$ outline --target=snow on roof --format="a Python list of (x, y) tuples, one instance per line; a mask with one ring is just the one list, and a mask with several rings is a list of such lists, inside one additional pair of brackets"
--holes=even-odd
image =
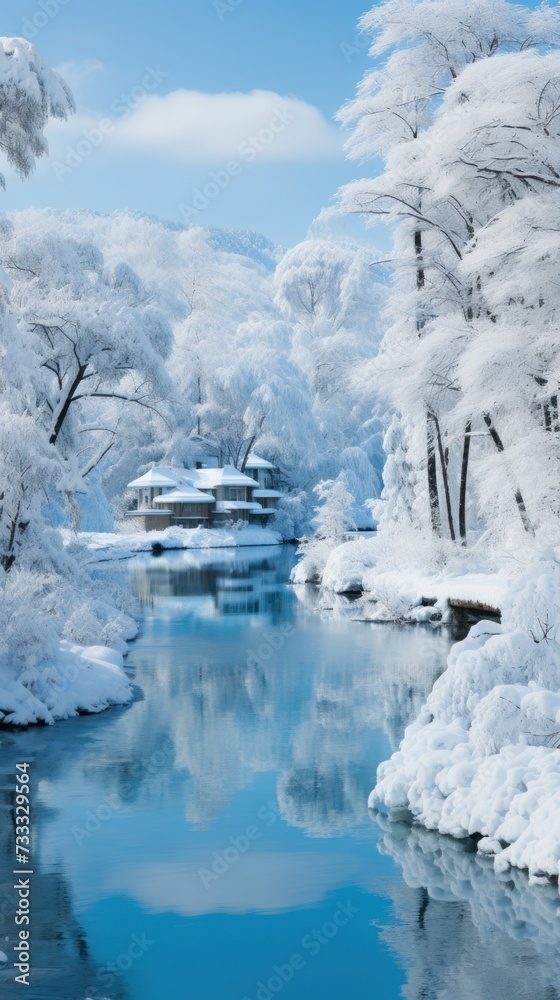
[(196, 487), (204, 489), (209, 489), (221, 486), (259, 486), (258, 482), (242, 473), (231, 465), (227, 465), (222, 468), (197, 470), (193, 478), (193, 482)]
[(255, 469), (274, 469), (278, 468), (270, 462), (252, 452), (251, 451), (246, 463), (246, 468)]
[(186, 485), (169, 491), (154, 499), (153, 503), (162, 505), (179, 503), (184, 504), (206, 503), (211, 505), (214, 501), (214, 498), (204, 493), (193, 487)]
[(262, 490), (255, 490), (253, 494), (254, 497), (259, 499), (270, 498), (280, 498), (284, 497), (284, 494), (276, 490), (270, 489), (264, 489)]
[(125, 517), (144, 517), (159, 516), (167, 514), (173, 514), (172, 510), (163, 509), (163, 510), (147, 508), (139, 508), (135, 510), (125, 512)]
[(261, 505), (245, 501), (218, 501), (216, 505), (216, 512), (221, 513), (237, 510), (249, 510), (256, 513), (262, 510)]
[(154, 467), (143, 476), (135, 480), (128, 484), (128, 488), (136, 489), (147, 488), (156, 488), (171, 487), (176, 485), (176, 477), (168, 470)]

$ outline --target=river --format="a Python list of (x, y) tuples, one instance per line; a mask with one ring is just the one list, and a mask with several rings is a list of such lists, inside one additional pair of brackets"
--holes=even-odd
[[(368, 816), (367, 801), (379, 762), (393, 751), (443, 668), (452, 639), (444, 630), (359, 623), (318, 611), (315, 589), (287, 586), (294, 550), (287, 547), (174, 553), (136, 559), (122, 569), (141, 608), (141, 633), (131, 647), (127, 667), (135, 681), (135, 701), (128, 707), (24, 732), (3, 732), (0, 739), (1, 825), (0, 947), (11, 963), (0, 969), (1, 996), (53, 1000), (270, 1000), (279, 994), (287, 1000), (421, 1000), (555, 1000), (559, 966), (558, 892), (554, 887), (531, 886), (523, 873), (495, 875), (491, 863), (477, 856), (470, 842), (461, 843), (402, 824)], [(14, 984), (13, 802), (15, 764), (29, 759), (33, 791), (32, 972), (30, 988)]]

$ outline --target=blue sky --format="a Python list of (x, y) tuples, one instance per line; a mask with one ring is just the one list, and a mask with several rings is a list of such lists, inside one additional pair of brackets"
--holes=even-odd
[(79, 113), (69, 125), (50, 128), (51, 155), (24, 184), (7, 170), (8, 190), (0, 195), (6, 212), (29, 205), (96, 209), (103, 212), (128, 206), (173, 220), (254, 229), (287, 246), (303, 238), (314, 217), (329, 202), (339, 185), (360, 174), (360, 168), (345, 160), (340, 133), (332, 118), (339, 106), (351, 95), (369, 62), (365, 49), (356, 43), (356, 22), (369, 4), (362, 0), (148, 0), (4, 0), (1, 34), (29, 36), (49, 62), (62, 70), (74, 89)]

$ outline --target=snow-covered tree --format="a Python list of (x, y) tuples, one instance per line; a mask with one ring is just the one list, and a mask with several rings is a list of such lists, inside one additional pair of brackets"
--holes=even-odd
[[(393, 441), (403, 457), (400, 470), (408, 477), (409, 517), (421, 531), (428, 523), (436, 534), (467, 542), (467, 524), (479, 530), (483, 511), (474, 507), (468, 483), (473, 438), (485, 434), (495, 459), (505, 453), (503, 434), (490, 397), (466, 396), (457, 380), (457, 361), (472, 336), (472, 324), (486, 314), (479, 277), (466, 271), (463, 263), (476, 233), (513, 199), (549, 183), (542, 175), (543, 163), (554, 165), (553, 140), (545, 151), (545, 117), (555, 117), (555, 72), (545, 50), (556, 43), (560, 21), (556, 12), (545, 5), (536, 11), (495, 0), (467, 4), (464, 0), (388, 0), (363, 17), (362, 26), (375, 34), (371, 53), (381, 60), (380, 67), (365, 77), (356, 99), (344, 108), (340, 117), (355, 128), (348, 145), (350, 154), (360, 159), (383, 158), (385, 168), (377, 179), (354, 182), (340, 193), (342, 209), (364, 213), (370, 221), (383, 217), (395, 226), (394, 266), (395, 278), (391, 307), (392, 324), (384, 339), (374, 381), (400, 413), (401, 441)], [(534, 128), (525, 121), (526, 136), (516, 135), (516, 87), (520, 100), (539, 65), (532, 98)], [(525, 530), (533, 530), (517, 475), (501, 462), (503, 495), (506, 482)], [(403, 483), (393, 478), (393, 490), (386, 481), (387, 512), (395, 507)]]
[(125, 262), (107, 270), (101, 253), (92, 243), (60, 237), (50, 223), (46, 228), (15, 226), (10, 236), (0, 248), (0, 260), (12, 277), (12, 306), (20, 322), (31, 365), (35, 364), (41, 376), (36, 378), (39, 412), (50, 443), (58, 448), (75, 473), (85, 477), (95, 468), (105, 453), (112, 448), (122, 407), (113, 405), (111, 414), (109, 404), (132, 404), (153, 411), (170, 390), (164, 364), (171, 345), (171, 327), (161, 311), (153, 308), (137, 276)]
[[(322, 475), (337, 475), (341, 468), (354, 482), (354, 493), (359, 507), (380, 490), (379, 471), (382, 465), (382, 415), (380, 403), (371, 393), (371, 385), (363, 381), (363, 369), (377, 353), (381, 336), (381, 317), (386, 298), (386, 288), (377, 279), (372, 266), (377, 251), (353, 243), (315, 237), (299, 244), (284, 255), (276, 271), (276, 304), (293, 329), (292, 357), (307, 378), (314, 413), (323, 441)], [(357, 517), (370, 522), (364, 509)]]
[(303, 558), (296, 568), (293, 578), (297, 583), (319, 581), (329, 555), (332, 549), (342, 544), (349, 530), (355, 527), (353, 516), (355, 499), (349, 489), (345, 474), (341, 472), (336, 480), (321, 481), (313, 490), (321, 503), (315, 509), (315, 517), (312, 523), (315, 530), (313, 535), (302, 540), (297, 553)]
[[(40, 54), (33, 44), (21, 38), (0, 37), (0, 149), (10, 165), (24, 178), (33, 170), (37, 159), (49, 152), (44, 130), (50, 118), (66, 119), (74, 110), (74, 100), (66, 82), (50, 66)], [(0, 173), (0, 186), (5, 187), (4, 178)]]

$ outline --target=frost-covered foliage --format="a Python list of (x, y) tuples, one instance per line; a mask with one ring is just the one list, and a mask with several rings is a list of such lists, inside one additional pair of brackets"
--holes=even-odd
[(311, 524), (315, 530), (313, 535), (302, 540), (298, 552), (302, 558), (293, 571), (292, 578), (295, 583), (315, 582), (320, 580), (330, 552), (344, 541), (348, 530), (355, 527), (352, 515), (355, 499), (349, 489), (345, 473), (341, 472), (336, 480), (322, 481), (313, 489), (321, 504), (315, 508), (315, 516)]
[[(0, 37), (0, 147), (9, 164), (24, 178), (34, 169), (36, 159), (48, 153), (48, 144), (43, 131), (50, 118), (66, 119), (74, 109), (73, 97), (64, 80), (49, 65), (39, 53), (33, 44), (21, 38)], [(4, 178), (0, 173), (0, 186), (5, 187)]]
[[(302, 536), (312, 511), (309, 496), (315, 483), (344, 471), (356, 498), (354, 518), (358, 527), (372, 526), (367, 500), (379, 494), (383, 459), (380, 408), (361, 379), (361, 369), (378, 351), (379, 314), (385, 293), (369, 266), (370, 254), (355, 245), (326, 240), (308, 241), (284, 256), (270, 244), (264, 254), (261, 239), (249, 233), (234, 242), (232, 234), (196, 227), (184, 230), (132, 212), (116, 212), (107, 217), (81, 212), (28, 211), (13, 214), (1, 245), (1, 258), (13, 281), (12, 300), (27, 323), (26, 336), (47, 367), (42, 373), (48, 414), (43, 422), (51, 437), (54, 433), (67, 463), (65, 493), (71, 493), (80, 525), (87, 530), (109, 530), (126, 508), (125, 486), (154, 462), (189, 465), (210, 455), (241, 468), (252, 449), (276, 462), (291, 511), (280, 528), (286, 537)], [(63, 386), (57, 386), (57, 371), (74, 346), (52, 322), (64, 308), (68, 321), (80, 320), (80, 343), (89, 350), (88, 336), (97, 338), (90, 365), (78, 380), (70, 406), (64, 404), (80, 370), (73, 356)], [(302, 295), (316, 280), (321, 289), (312, 293), (317, 318), (306, 325), (306, 312), (296, 309), (296, 276), (300, 270)], [(68, 523), (68, 500), (49, 496), (54, 519)], [(78, 441), (80, 460), (70, 473), (69, 458)], [(85, 329), (91, 308), (96, 310), (96, 328)], [(308, 494), (305, 502), (296, 502), (299, 490)], [(328, 282), (319, 280), (327, 268)]]
[(354, 129), (347, 145), (351, 156), (384, 164), (379, 176), (350, 184), (340, 192), (339, 209), (363, 213), (368, 221), (386, 220), (394, 231), (393, 286), (386, 331), (378, 358), (370, 368), (371, 383), (397, 413), (385, 442), (388, 449), (382, 521), (398, 538), (403, 525), (436, 540), (445, 538), (468, 545), (483, 537), (485, 545), (514, 548), (535, 534), (548, 542), (558, 534), (559, 480), (556, 309), (555, 284), (547, 278), (546, 268), (556, 266), (554, 222), (558, 210), (560, 57), (558, 50), (560, 16), (546, 4), (535, 11), (500, 0), (387, 0), (363, 17), (362, 27), (373, 34), (372, 54), (379, 61), (339, 117)]
[(352, 489), (356, 503), (354, 517), (357, 527), (371, 527), (371, 518), (365, 506), (365, 501), (381, 492), (380, 472), (384, 459), (382, 445), (382, 414), (378, 400), (363, 383), (362, 368), (377, 354), (380, 338), (381, 313), (386, 297), (386, 289), (376, 278), (371, 266), (372, 251), (358, 245), (323, 239), (309, 239), (286, 253), (276, 271), (276, 305), (292, 326), (292, 357), (305, 376), (312, 402), (312, 415), (318, 427), (322, 447), (331, 455), (330, 467), (323, 457), (322, 475), (336, 476), (343, 470)]
[[(90, 394), (100, 393), (105, 385), (103, 372), (112, 386), (111, 361), (105, 358), (97, 371), (88, 366), (101, 347), (103, 325), (112, 356), (116, 348), (106, 332), (117, 324), (123, 301), (95, 285), (101, 281), (101, 258), (96, 248), (60, 243), (54, 235), (36, 231), (19, 245), (10, 226), (1, 221), (2, 263), (16, 278), (14, 283), (0, 266), (0, 722), (24, 725), (39, 721), (50, 722), (84, 711), (99, 711), (111, 704), (123, 704), (132, 698), (130, 683), (122, 667), (122, 655), (136, 625), (110, 602), (120, 603), (116, 593), (100, 593), (70, 555), (45, 516), (45, 501), (54, 490), (75, 490), (78, 460), (85, 444), (68, 436), (63, 447), (58, 444), (70, 404), (76, 402), (81, 380), (91, 373)], [(18, 39), (0, 40), (0, 144), (9, 163), (25, 177), (48, 148), (42, 131), (50, 117), (66, 117), (74, 105), (67, 87), (30, 44)], [(109, 303), (115, 313), (111, 323), (100, 316)], [(26, 291), (19, 298), (17, 277), (25, 274)]]

